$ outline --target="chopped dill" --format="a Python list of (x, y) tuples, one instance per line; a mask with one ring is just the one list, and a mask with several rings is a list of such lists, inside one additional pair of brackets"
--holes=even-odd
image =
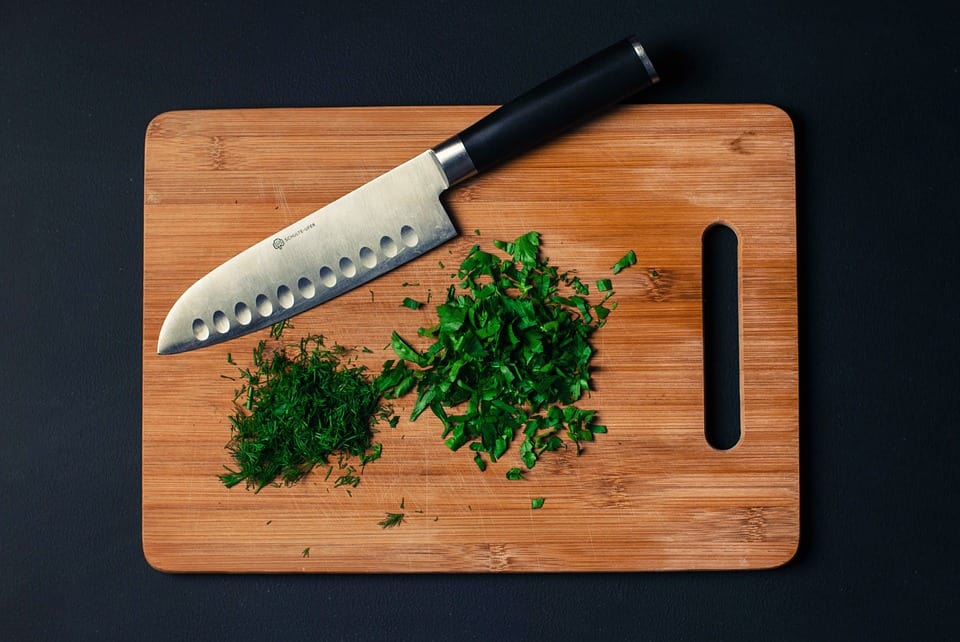
[(337, 478), (334, 483), (334, 487), (345, 486), (357, 487), (360, 482), (360, 478), (356, 475), (351, 473), (347, 473)]
[(382, 443), (378, 443), (373, 445), (369, 453), (362, 453), (360, 456), (360, 460), (361, 466), (365, 466), (368, 463), (380, 458), (382, 454)]
[[(229, 488), (245, 481), (246, 488), (258, 491), (270, 484), (294, 484), (332, 454), (359, 457), (364, 464), (380, 456), (381, 446), (372, 444), (373, 426), (380, 420), (389, 420), (391, 413), (383, 404), (379, 391), (363, 367), (343, 362), (348, 350), (338, 345), (328, 349), (319, 335), (305, 337), (295, 344), (269, 348), (264, 340), (253, 350), (253, 364), (251, 368), (238, 367), (241, 385), (235, 394), (235, 412), (230, 418), (231, 438), (227, 446), (236, 463), (236, 470), (228, 467), (219, 479)], [(359, 480), (349, 468), (336, 485), (348, 484), (355, 487)], [(278, 336), (290, 325), (282, 322), (271, 329), (271, 336)]]
[[(378, 525), (385, 529), (387, 528), (391, 528), (398, 525), (404, 521), (405, 514), (402, 512), (397, 513), (385, 512), (386, 518), (379, 522)], [(402, 497), (399, 508), (403, 512), (405, 503), (405, 498)]]
[(404, 521), (404, 513), (391, 513), (387, 512), (384, 520), (378, 522), (378, 525), (385, 529), (395, 527)]
[[(292, 329), (294, 325), (287, 320), (283, 320), (271, 325), (269, 333), (271, 339), (278, 340), (282, 338), (283, 332), (287, 329)], [(230, 362), (230, 356), (228, 353), (228, 362)]]

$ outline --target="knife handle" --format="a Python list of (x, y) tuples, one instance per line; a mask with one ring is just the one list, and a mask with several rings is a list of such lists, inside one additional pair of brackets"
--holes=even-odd
[(435, 152), (453, 184), (523, 152), (659, 81), (659, 77), (643, 48), (637, 40), (632, 37), (610, 46), (564, 71), (504, 105), (436, 148)]

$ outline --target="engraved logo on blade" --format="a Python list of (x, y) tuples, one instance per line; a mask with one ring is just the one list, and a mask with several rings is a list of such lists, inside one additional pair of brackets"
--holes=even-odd
[(302, 235), (306, 232), (316, 227), (316, 223), (310, 223), (302, 228), (300, 228), (293, 232), (282, 237), (278, 237), (273, 240), (272, 244), (275, 249), (280, 250), (285, 246), (287, 242)]

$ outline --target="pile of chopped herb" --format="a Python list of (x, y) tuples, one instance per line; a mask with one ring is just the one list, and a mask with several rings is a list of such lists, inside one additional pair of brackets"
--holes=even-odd
[[(379, 419), (387, 419), (391, 413), (383, 405), (380, 392), (363, 367), (345, 362), (348, 350), (339, 345), (326, 349), (321, 336), (306, 336), (294, 345), (284, 345), (268, 350), (266, 341), (261, 341), (253, 350), (253, 368), (238, 368), (242, 384), (235, 394), (235, 413), (230, 419), (232, 437), (226, 448), (233, 454), (238, 470), (229, 469), (219, 478), (229, 488), (242, 482), (257, 491), (269, 484), (293, 484), (336, 452), (342, 458), (358, 456), (361, 466), (380, 456), (380, 444), (372, 445), (373, 427)], [(282, 328), (271, 333), (272, 339), (278, 339)], [(353, 473), (346, 483), (355, 486)]]
[[(378, 382), (386, 398), (400, 397), (415, 389), (417, 396), (410, 419), (414, 420), (428, 407), (441, 421), (446, 445), (454, 451), (468, 444), (481, 471), (500, 458), (519, 434), (520, 438), (519, 457), (529, 470), (543, 453), (564, 447), (563, 434), (575, 444), (579, 456), (582, 442), (593, 440), (594, 434), (607, 432), (605, 427), (596, 423), (596, 411), (581, 409), (574, 405), (590, 387), (591, 336), (602, 324), (612, 308), (605, 305), (612, 292), (610, 280), (598, 281), (598, 290), (605, 293), (602, 302), (593, 305), (587, 298), (590, 288), (577, 277), (559, 271), (540, 256), (540, 236), (532, 231), (511, 242), (494, 241), (494, 246), (508, 255), (502, 258), (473, 246), (456, 275), (461, 284), (449, 286), (445, 302), (437, 306), (438, 324), (418, 330), (420, 336), (434, 341), (428, 348), (419, 352), (394, 331), (391, 344), (399, 359), (386, 361)], [(511, 469), (507, 477), (521, 479), (520, 470)]]

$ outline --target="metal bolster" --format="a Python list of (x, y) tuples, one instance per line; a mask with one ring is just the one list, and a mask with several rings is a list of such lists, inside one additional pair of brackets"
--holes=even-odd
[(477, 174), (477, 170), (459, 136), (455, 135), (432, 149), (450, 185), (450, 187)]
[(652, 84), (659, 83), (660, 78), (653, 65), (640, 42), (635, 37), (629, 38), (629, 42), (633, 47), (635, 52), (640, 59), (645, 68), (645, 69), (651, 80)]

